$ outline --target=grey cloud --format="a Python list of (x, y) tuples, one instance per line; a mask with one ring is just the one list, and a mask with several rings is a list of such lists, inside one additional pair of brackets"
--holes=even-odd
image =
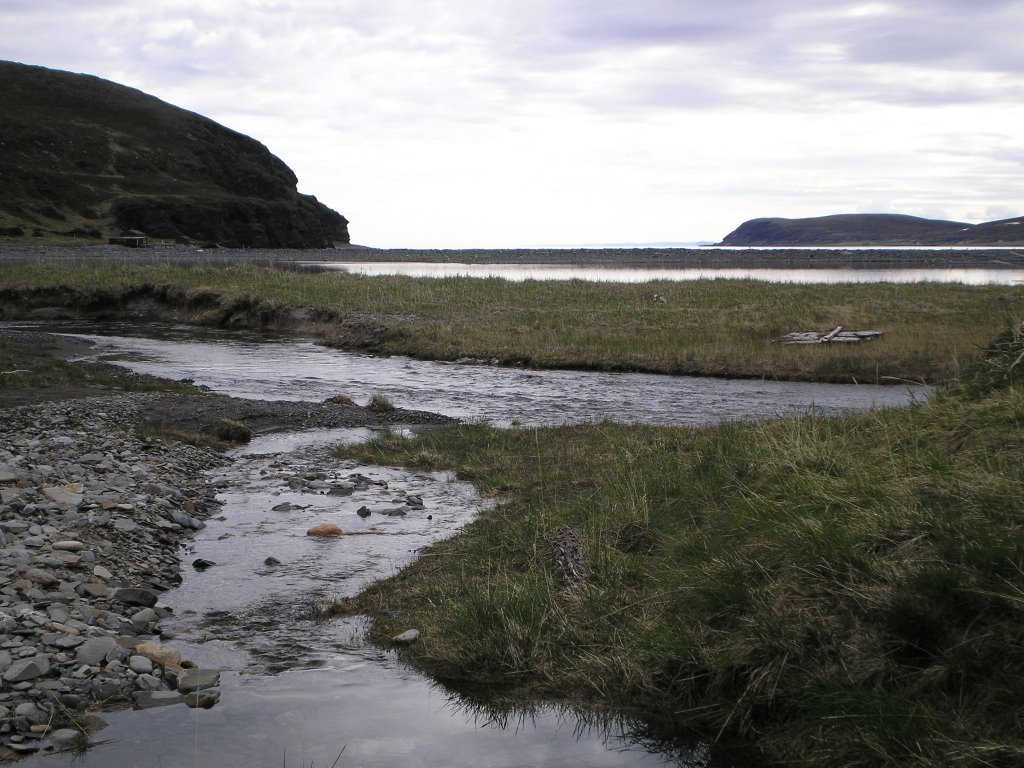
[[(609, 112), (651, 109), (707, 109), (729, 104), (810, 110), (856, 100), (920, 106), (1020, 98), (1022, 89), (1010, 83), (972, 89), (959, 85), (925, 87), (910, 77), (900, 82), (900, 68), (960, 73), (982, 71), (1016, 75), (1024, 72), (1024, 46), (1018, 45), (1016, 31), (1024, 27), (1024, 5), (1018, 0), (888, 0), (892, 13), (862, 16), (841, 15), (859, 0), (732, 0), (728, 3), (693, 0), (496, 0), (483, 7), (474, 0), (452, 1), (443, 9), (415, 0), (287, 0), (244, 13), (237, 3), (154, 2), (144, 7), (120, 0), (6, 0), (0, 14), (0, 46), (24, 61), (97, 73), (134, 70), (147, 82), (171, 86), (184, 80), (224, 83), (273, 79), (279, 41), (295, 41), (294, 33), (308, 35), (310, 49), (293, 51), (316, 67), (318, 57), (359, 55), (338, 44), (323, 43), (330, 34), (357, 36), (363, 51), (376, 51), (382, 66), (399, 73), (410, 50), (443, 57), (462, 46), (487, 52), (485, 66), (451, 75), (479, 90), (481, 103), (497, 102), (511, 107), (532, 100), (561, 101)], [(198, 47), (192, 31), (165, 34), (166, 26), (187, 14), (197, 33), (221, 32), (218, 43)], [(840, 52), (836, 60), (820, 61), (805, 52), (809, 45), (833, 46)], [(81, 45), (82, 23), (102, 25), (109, 10), (106, 27), (87, 31), (95, 44)], [(611, 63), (618, 67), (613, 78), (597, 86), (591, 81)], [(872, 72), (884, 68), (884, 82)], [(396, 81), (396, 93), (408, 87)], [(758, 82), (774, 87), (747, 87)]]
[(561, 29), (565, 38), (577, 44), (592, 44), (656, 45), (669, 43), (710, 44), (717, 40), (733, 39), (740, 34), (751, 34), (752, 30), (738, 25), (721, 22), (706, 21), (702, 22), (681, 20), (675, 21), (644, 18), (614, 19), (586, 19), (577, 21)]
[(1007, 34), (1007, 29), (1024, 24), (1024, 11), (1017, 11), (1015, 19), (1011, 18), (980, 16), (976, 11), (963, 17), (933, 19), (924, 22), (917, 17), (903, 17), (898, 23), (877, 21), (846, 31), (842, 38), (848, 45), (851, 59), (858, 62), (930, 65), (947, 66), (951, 68), (1019, 72), (1024, 71), (1024, 53), (1014, 36)]
[[(960, 87), (923, 87), (908, 77), (906, 85), (892, 85), (893, 76), (901, 67), (936, 72), (987, 71), (1014, 75), (1024, 71), (1024, 50), (1013, 31), (1024, 28), (1024, 5), (1013, 0), (909, 0), (889, 2), (886, 14), (857, 16), (845, 13), (857, 4), (852, 0), (740, 0), (727, 4), (690, 1), (647, 0), (625, 4), (618, 0), (556, 0), (530, 17), (533, 25), (499, 46), (500, 55), (527, 69), (552, 72), (585, 69), (599, 61), (650, 48), (685, 50), (698, 55), (706, 66), (683, 73), (661, 71), (657, 65), (638, 65), (631, 75), (633, 82), (603, 101), (608, 107), (617, 94), (624, 110), (644, 105), (716, 106), (729, 101), (755, 104), (759, 97), (735, 96), (744, 89), (729, 89), (729, 79), (774, 81), (786, 89), (800, 91), (792, 107), (846, 99), (858, 99), (918, 106), (1018, 98), (1018, 88), (1006, 86), (971, 89)], [(834, 46), (840, 53), (836, 61), (817, 61), (802, 52), (808, 45)], [(889, 67), (885, 81), (874, 82), (870, 66)], [(702, 93), (700, 99), (672, 98), (672, 93)], [(704, 81), (708, 71), (722, 75), (715, 84)]]

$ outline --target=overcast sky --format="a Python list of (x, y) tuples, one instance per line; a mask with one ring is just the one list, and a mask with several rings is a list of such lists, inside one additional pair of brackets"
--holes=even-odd
[(1024, 0), (448, 0), (0, 0), (0, 58), (92, 74), (133, 86), (259, 139), (297, 173), (300, 188), (349, 217), (353, 242), (384, 247), (452, 247), (718, 240), (746, 219), (762, 216), (802, 217), (845, 212), (894, 212), (978, 222), (1024, 214), (1021, 180), (1024, 154)]

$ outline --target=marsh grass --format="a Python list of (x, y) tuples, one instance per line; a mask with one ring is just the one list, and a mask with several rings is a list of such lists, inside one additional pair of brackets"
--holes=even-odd
[[(802, 418), (694, 429), (601, 425), (501, 431), (478, 425), (338, 449), (346, 456), (376, 463), (450, 469), (503, 500), (454, 539), (437, 545), (408, 569), (359, 597), (366, 612), (404, 609), (401, 627), (416, 626), (423, 634), (407, 657), (440, 678), (504, 686), (515, 694), (645, 705), (718, 735), (753, 738), (770, 758), (791, 766), (1007, 766), (1024, 764), (1020, 693), (1024, 686), (1024, 390), (1005, 370), (983, 389), (952, 388), (928, 404), (831, 420), (813, 412)], [(583, 584), (567, 585), (553, 567), (549, 542), (569, 525), (582, 531), (589, 576)], [(993, 379), (993, 358), (1012, 368), (1024, 348), (1020, 326), (996, 343), (964, 380)], [(381, 617), (374, 630), (383, 638), (400, 628)]]
[(56, 348), (40, 345), (37, 339), (30, 341), (0, 339), (0, 389), (27, 389), (81, 385), (114, 386), (125, 387), (127, 382), (105, 370), (99, 370), (71, 363), (56, 356)]
[[(636, 284), (528, 281), (516, 284), (502, 279), (371, 277), (333, 273), (312, 273), (253, 265), (210, 266), (137, 265), (127, 261), (117, 266), (83, 263), (0, 266), (0, 286), (61, 286), (113, 295), (123, 289), (173, 284), (190, 296), (217, 295), (221, 306), (249, 307), (267, 320), (283, 308), (312, 307), (357, 320), (381, 330), (377, 351), (432, 359), (485, 358), (533, 366), (846, 381), (941, 381), (955, 376), (1006, 323), (1005, 318), (1024, 314), (1024, 286), (978, 287), (948, 284), (797, 285), (725, 280)], [(858, 345), (786, 346), (772, 341), (793, 330), (824, 330), (837, 326), (886, 331), (880, 340)], [(207, 320), (218, 322), (223, 313), (211, 312)], [(655, 293), (665, 296), (665, 304), (650, 300)]]

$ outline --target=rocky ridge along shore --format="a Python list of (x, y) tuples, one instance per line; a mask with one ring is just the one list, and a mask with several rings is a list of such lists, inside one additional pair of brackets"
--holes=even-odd
[(183, 538), (200, 527), (218, 505), (202, 473), (226, 462), (225, 456), (211, 449), (140, 437), (130, 428), (148, 401), (160, 395), (127, 393), (29, 405), (5, 410), (0, 432), (0, 761), (25, 753), (62, 749), (84, 742), (83, 735), (104, 725), (94, 709), (129, 706), (146, 707), (178, 703), (206, 707), (216, 703), (217, 672), (194, 669), (172, 648), (158, 641), (157, 623), (170, 612), (160, 601), (160, 593), (180, 582), (178, 551)]

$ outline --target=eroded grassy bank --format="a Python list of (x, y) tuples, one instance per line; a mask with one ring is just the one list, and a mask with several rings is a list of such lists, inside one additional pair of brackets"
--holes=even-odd
[(85, 365), (70, 363), (66, 358), (87, 352), (87, 344), (42, 333), (23, 332), (16, 334), (0, 334), (0, 406), (17, 400), (16, 393), (38, 390), (52, 391), (54, 400), (67, 395), (72, 390), (96, 393), (108, 390), (193, 392), (193, 388), (185, 384), (127, 372), (114, 366), (96, 363)]
[[(838, 419), (806, 418), (700, 429), (623, 427), (606, 424), (552, 429), (498, 430), (477, 426), (343, 449), (345, 455), (376, 463), (457, 469), (459, 476), (506, 500), (453, 539), (435, 546), (406, 571), (361, 596), (360, 610), (403, 609), (404, 616), (376, 622), (381, 639), (414, 626), (423, 636), (407, 653), (415, 664), (444, 679), (502, 684), (518, 694), (644, 705), (715, 734), (748, 737), (780, 764), (819, 766), (1015, 766), (1024, 763), (1020, 691), (1024, 689), (1024, 361), (1024, 328), (1018, 326), (972, 374), (970, 382), (917, 407)], [(567, 577), (551, 556), (554, 541), (582, 544), (581, 578)]]
[[(0, 266), (3, 317), (24, 317), (52, 303), (93, 316), (155, 317), (212, 324), (307, 330), (336, 345), (429, 359), (479, 358), (546, 368), (577, 368), (832, 381), (943, 381), (957, 374), (1010, 317), (1024, 313), (1024, 287), (973, 287), (935, 284), (799, 285), (736, 281), (665, 282), (634, 285), (564, 282), (511, 283), (501, 280), (366, 277), (331, 273), (308, 273), (249, 264), (222, 266), (49, 264)], [(887, 334), (879, 341), (853, 346), (792, 347), (772, 340), (793, 330), (826, 330), (834, 326), (883, 329)], [(292, 311), (311, 307), (312, 315)]]

